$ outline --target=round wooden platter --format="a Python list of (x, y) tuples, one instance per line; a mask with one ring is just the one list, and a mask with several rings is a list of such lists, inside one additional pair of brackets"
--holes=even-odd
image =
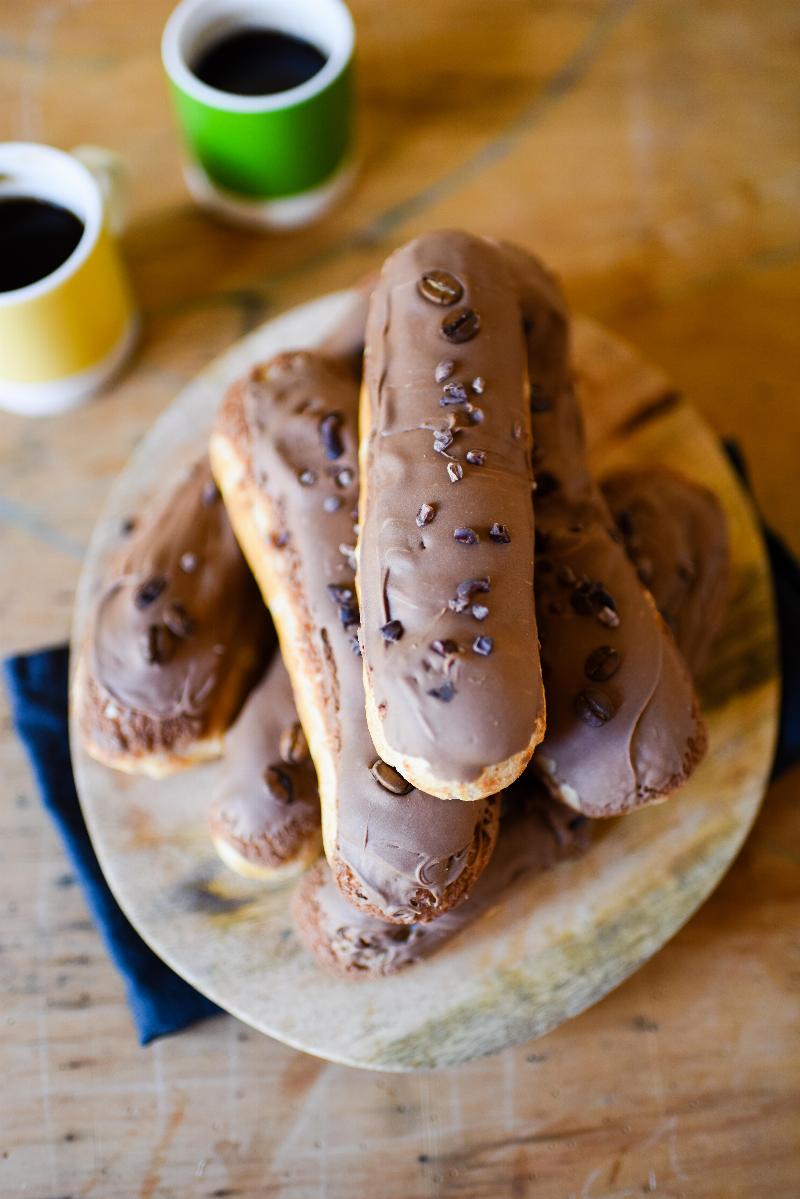
[[(88, 758), (73, 727), (72, 751), (79, 794), (96, 851), (111, 888), (130, 920), (153, 949), (182, 976), (230, 1012), (266, 1034), (317, 1056), (359, 1067), (399, 1071), (448, 1066), (542, 1035), (603, 997), (660, 948), (697, 909), (726, 872), (756, 816), (767, 781), (774, 743), (779, 688), (771, 594), (764, 549), (750, 505), (712, 435), (692, 407), (666, 395), (663, 376), (606, 331), (580, 319), (575, 326), (575, 361), (594, 467), (599, 473), (622, 464), (658, 462), (674, 465), (714, 489), (726, 507), (732, 552), (732, 596), (727, 622), (699, 687), (710, 732), (710, 752), (686, 788), (669, 802), (604, 825), (587, 854), (518, 884), (502, 901), (428, 960), (390, 979), (344, 981), (319, 970), (300, 945), (289, 918), (289, 890), (268, 891), (229, 872), (215, 856), (205, 822), (218, 767), (207, 765), (159, 782), (113, 772)], [(280, 350), (317, 344), (355, 301), (353, 293), (336, 293), (291, 311), (244, 338), (188, 385), (141, 443), (114, 487), (90, 544), (76, 600), (72, 647), (79, 645), (108, 553), (117, 548), (121, 521), (167, 484), (179, 466), (201, 453), (224, 387), (250, 365)]]

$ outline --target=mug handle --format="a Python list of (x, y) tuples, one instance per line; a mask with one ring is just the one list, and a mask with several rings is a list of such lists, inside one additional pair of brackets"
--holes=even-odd
[(69, 151), (92, 175), (101, 191), (106, 223), (112, 234), (116, 237), (123, 232), (127, 222), (129, 179), (127, 170), (121, 157), (112, 151), (96, 145), (80, 145)]

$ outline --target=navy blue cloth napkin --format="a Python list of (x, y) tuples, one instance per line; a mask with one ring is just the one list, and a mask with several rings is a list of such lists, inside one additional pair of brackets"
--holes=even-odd
[[(4, 666), (15, 726), (26, 748), (44, 804), (59, 831), (97, 927), (112, 958), (125, 981), (129, 1003), (141, 1044), (181, 1029), (221, 1010), (179, 977), (148, 948), (121, 912), (105, 881), (87, 833), (74, 784), (69, 752), (67, 708), (68, 674), (68, 649), (61, 646), (7, 659)], [(779, 733), (773, 777), (800, 760), (800, 639), (792, 633), (800, 627), (800, 567), (778, 535), (764, 528), (773, 577), (779, 631), (783, 689)], [(730, 442), (725, 449), (746, 484), (747, 478), (739, 448)]]
[(124, 979), (129, 1006), (142, 1046), (160, 1036), (177, 1032), (199, 1020), (219, 1012), (219, 1008), (178, 976), (147, 946), (123, 914), (106, 883), (88, 835), (74, 784), (68, 740), (68, 647), (60, 646), (10, 658), (3, 665), (16, 729), (26, 749), (44, 806), (57, 828), (95, 924), (116, 967)]

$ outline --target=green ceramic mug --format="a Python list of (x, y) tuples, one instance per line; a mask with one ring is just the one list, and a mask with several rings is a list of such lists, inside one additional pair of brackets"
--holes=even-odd
[[(184, 174), (193, 197), (203, 206), (239, 222), (274, 228), (293, 228), (314, 221), (338, 199), (352, 177), (353, 71), (355, 36), (352, 18), (343, 0), (182, 0), (167, 22), (162, 39), (162, 56), (187, 153)], [(275, 30), (301, 38), (320, 49), (326, 61), (314, 76), (289, 90), (262, 96), (247, 96), (221, 91), (199, 80), (190, 67), (209, 46), (234, 30), (254, 27)]]

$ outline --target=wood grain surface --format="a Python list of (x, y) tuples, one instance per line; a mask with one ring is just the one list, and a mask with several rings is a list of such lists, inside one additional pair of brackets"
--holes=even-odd
[[(66, 637), (81, 557), (108, 488), (144, 431), (196, 369), (269, 314), (352, 281), (413, 232), (448, 222), (528, 242), (560, 269), (572, 303), (631, 339), (662, 367), (720, 433), (736, 435), (746, 447), (758, 500), (771, 522), (800, 551), (798, 325), (800, 318), (797, 6), (781, 0), (497, 0), (478, 6), (458, 0), (352, 0), (360, 41), (363, 172), (346, 205), (313, 231), (265, 240), (217, 227), (195, 212), (184, 193), (156, 45), (170, 0), (0, 0), (0, 137), (107, 145), (123, 154), (132, 173), (130, 223), (125, 245), (145, 319), (142, 345), (133, 367), (106, 399), (72, 416), (34, 423), (0, 416), (0, 648), (10, 651)], [(673, 1197), (795, 1196), (799, 1157), (798, 953), (800, 870), (797, 768), (771, 789), (754, 831), (721, 887), (670, 945), (602, 1004), (528, 1048), (429, 1076), (373, 1076), (314, 1061), (223, 1017), (143, 1051), (135, 1043), (123, 995), (41, 808), (3, 708), (0, 859), (6, 915), (0, 940), (3, 1058), (7, 1080), (0, 1102), (0, 1192), (30, 1197), (317, 1196), (621, 1197), (653, 1192)]]

